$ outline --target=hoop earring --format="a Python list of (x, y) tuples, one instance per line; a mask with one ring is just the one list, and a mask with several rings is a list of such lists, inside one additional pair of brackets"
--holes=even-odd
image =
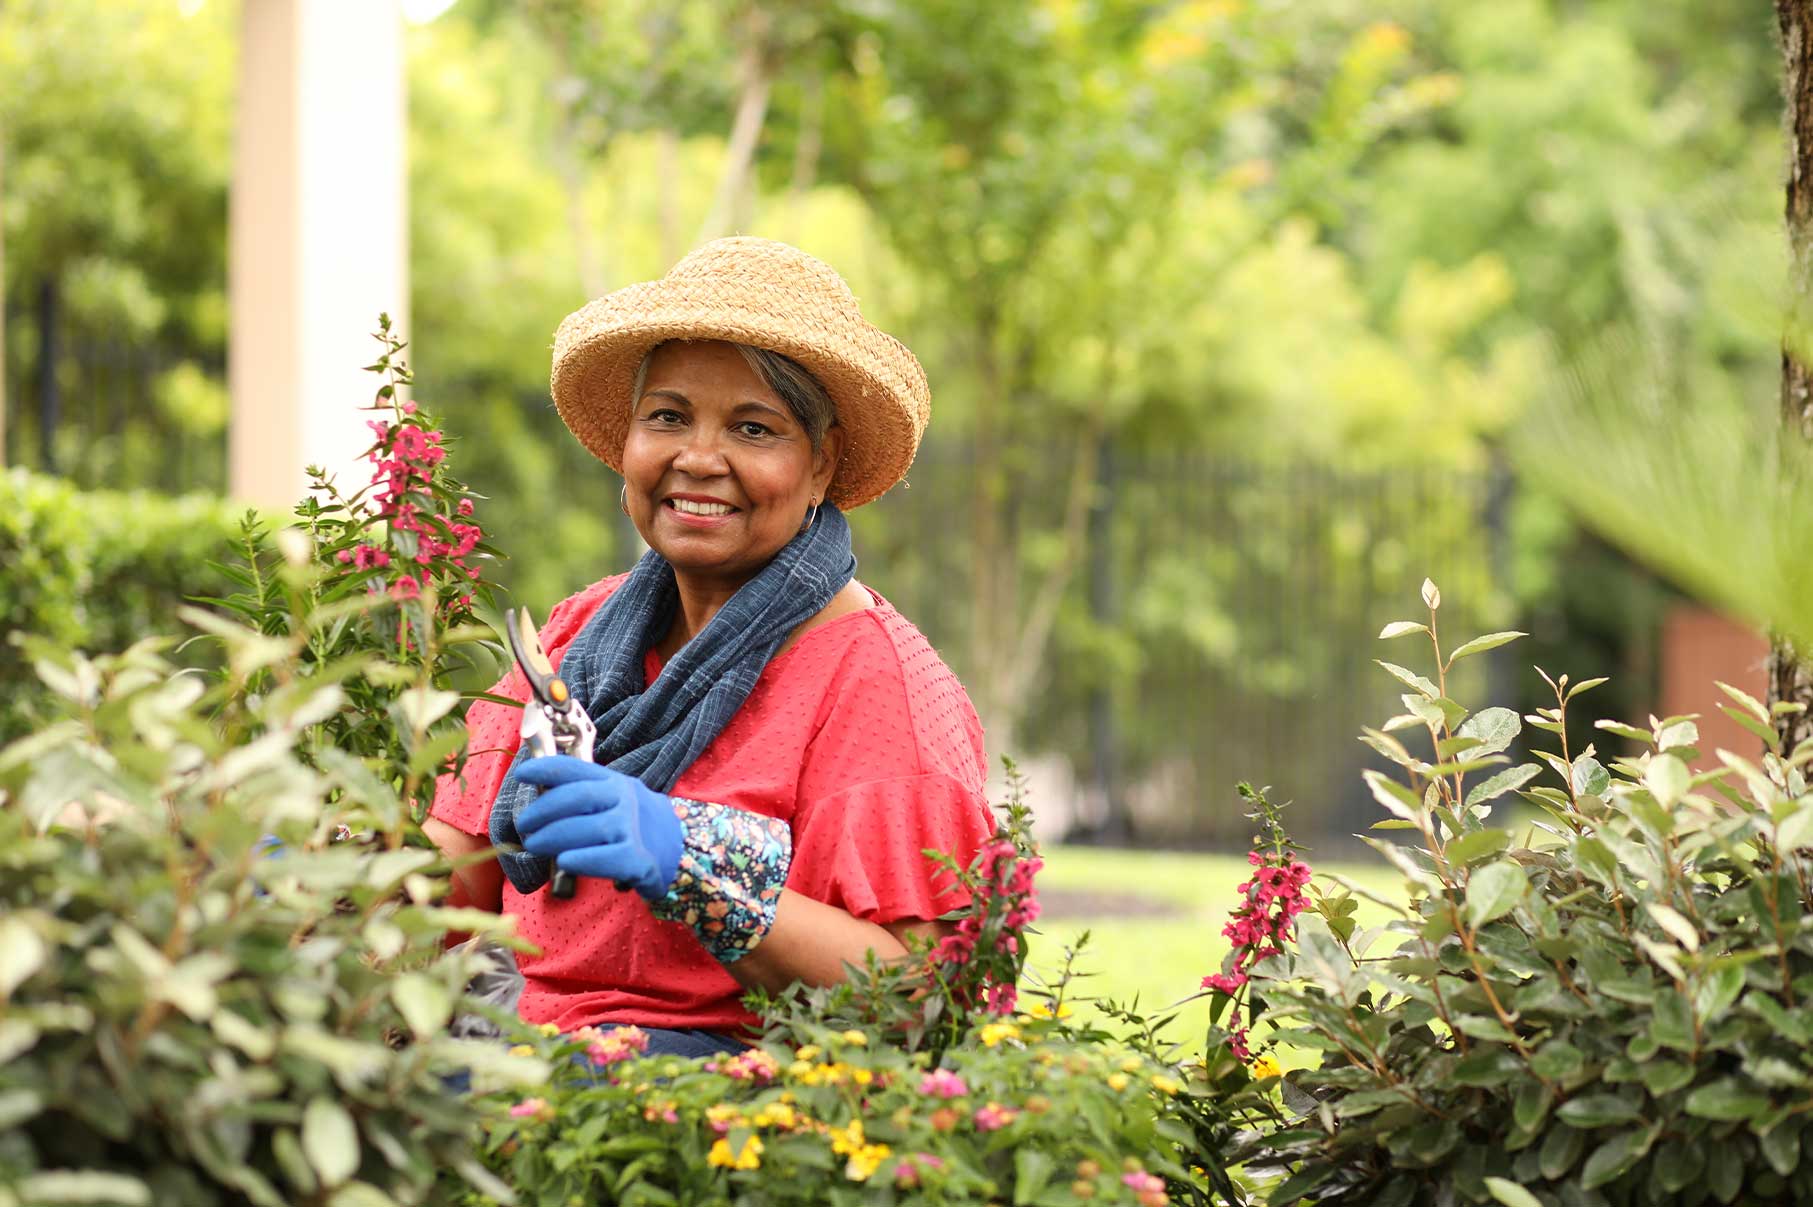
[(819, 500), (815, 499), (810, 508), (800, 529), (802, 533), (810, 530), (815, 522), (819, 509)]
[(630, 512), (627, 502), (627, 483), (624, 483), (620, 490), (620, 510), (627, 516)]

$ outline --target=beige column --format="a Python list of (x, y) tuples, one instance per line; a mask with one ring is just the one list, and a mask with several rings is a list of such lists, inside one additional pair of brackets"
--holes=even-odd
[(305, 465), (324, 464), (350, 489), (365, 482), (355, 459), (370, 440), (364, 421), (379, 380), (360, 369), (376, 358), (378, 345), (369, 337), (382, 310), (407, 331), (407, 231), (404, 65), (401, 18), (395, 0), (243, 0), (239, 94), (229, 226), (230, 491), (248, 503), (289, 505), (306, 490)]

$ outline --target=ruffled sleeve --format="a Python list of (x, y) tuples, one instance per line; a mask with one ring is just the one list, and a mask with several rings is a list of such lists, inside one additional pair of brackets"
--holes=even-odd
[(795, 851), (788, 887), (870, 921), (930, 920), (967, 903), (968, 897), (924, 851), (946, 852), (965, 868), (996, 827), (985, 796), (986, 769), (980, 724), (959, 682), (912, 625), (885, 604), (864, 613), (861, 636), (842, 651), (835, 676), (822, 702), (800, 774), (793, 824)]
[(938, 772), (859, 784), (803, 808), (794, 823), (795, 854), (788, 887), (874, 923), (934, 919), (969, 902), (968, 895), (925, 854), (928, 849), (948, 853), (964, 867), (993, 832), (992, 822), (973, 788)]

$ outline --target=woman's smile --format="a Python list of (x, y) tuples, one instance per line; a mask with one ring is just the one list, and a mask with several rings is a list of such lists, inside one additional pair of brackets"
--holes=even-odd
[(700, 529), (713, 529), (727, 524), (739, 513), (739, 509), (725, 501), (710, 496), (690, 494), (672, 494), (663, 500), (662, 509), (671, 519), (685, 526)]

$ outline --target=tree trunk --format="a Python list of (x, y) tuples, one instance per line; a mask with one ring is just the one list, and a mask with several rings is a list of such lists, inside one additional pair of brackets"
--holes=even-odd
[(679, 260), (686, 250), (682, 245), (680, 205), (680, 140), (677, 132), (668, 126), (657, 133), (657, 175), (658, 219), (664, 269)]
[[(6, 446), (7, 399), (6, 360), (7, 343), (6, 338), (5, 249), (5, 236), (4, 223), (0, 220), (0, 469), (7, 465)], [(4, 200), (5, 130), (0, 126), (0, 213), (4, 213)]]
[(772, 78), (769, 14), (759, 5), (751, 6), (743, 23), (743, 35), (738, 57), (740, 95), (727, 148), (726, 161), (710, 211), (698, 233), (699, 244), (735, 231), (747, 216), (751, 170), (765, 120)]
[(53, 276), (45, 279), (40, 286), (38, 317), (39, 348), (38, 352), (41, 464), (42, 472), (53, 474), (57, 473), (56, 452), (56, 435), (60, 420), (61, 404), (59, 371), (61, 356), (60, 292), (58, 279)]
[[(1813, 315), (1813, 0), (1775, 0), (1784, 58), (1785, 125), (1788, 144), (1785, 216), (1790, 258), (1790, 303), (1782, 357), (1781, 416), (1785, 431), (1813, 441), (1813, 374), (1807, 362)], [(1797, 703), (1808, 706), (1804, 711), (1780, 716), (1776, 723), (1786, 752), (1813, 734), (1813, 670), (1791, 643), (1778, 636), (1773, 643), (1769, 668), (1769, 703)], [(1788, 456), (1806, 452), (1789, 440)]]

